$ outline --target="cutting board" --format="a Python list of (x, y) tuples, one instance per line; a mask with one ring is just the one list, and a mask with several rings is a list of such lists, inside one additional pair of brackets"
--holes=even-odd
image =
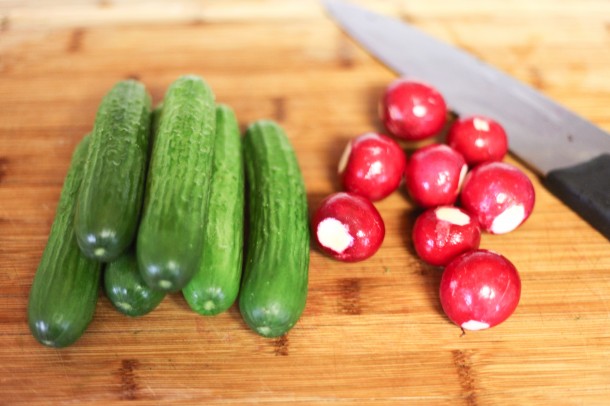
[[(360, 49), (327, 18), (317, 2), (275, 0), (187, 2), (134, 2), (106, 0), (79, 2), (3, 2), (0, 11), (0, 404), (110, 404), (128, 400), (144, 404), (184, 403), (205, 404), (503, 405), (601, 405), (610, 402), (610, 243), (542, 187), (541, 182), (511, 154), (505, 160), (523, 169), (534, 182), (537, 199), (532, 217), (518, 230), (501, 236), (484, 235), (480, 246), (506, 255), (520, 271), (523, 295), (515, 314), (504, 323), (487, 331), (465, 332), (444, 317), (437, 293), (442, 270), (423, 264), (414, 254), (410, 233), (417, 210), (403, 189), (376, 204), (387, 226), (385, 242), (373, 258), (360, 263), (341, 263), (328, 258), (312, 245), (308, 304), (298, 324), (285, 336), (273, 340), (260, 337), (247, 328), (236, 306), (216, 317), (202, 317), (191, 311), (179, 293), (171, 295), (151, 314), (135, 319), (120, 315), (101, 293), (94, 320), (79, 342), (65, 349), (49, 349), (38, 344), (28, 331), (26, 310), (30, 286), (48, 235), (73, 147), (91, 129), (100, 99), (118, 79), (139, 78), (158, 103), (170, 83), (185, 72), (201, 75), (212, 85), (218, 101), (234, 107), (242, 129), (255, 119), (272, 118), (284, 127), (296, 151), (304, 175), (310, 212), (329, 194), (340, 189), (335, 169), (346, 142), (360, 133), (383, 130), (376, 111), (382, 90), (396, 76)], [(410, 22), (441, 39), (464, 48), (610, 130), (610, 2), (600, 1), (463, 1), (368, 1), (359, 3)]]

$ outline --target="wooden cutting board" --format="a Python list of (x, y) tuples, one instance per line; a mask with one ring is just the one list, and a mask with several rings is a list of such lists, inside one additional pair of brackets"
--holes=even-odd
[[(510, 320), (490, 330), (464, 333), (444, 316), (437, 297), (441, 271), (423, 264), (414, 256), (410, 235), (416, 209), (403, 191), (376, 204), (388, 228), (383, 246), (372, 259), (354, 265), (333, 261), (312, 247), (308, 304), (299, 324), (283, 338), (262, 339), (247, 328), (235, 306), (223, 315), (207, 319), (192, 312), (179, 294), (171, 295), (151, 314), (134, 320), (117, 313), (102, 294), (91, 327), (74, 346), (60, 350), (45, 348), (33, 339), (27, 327), (26, 311), (29, 289), (48, 234), (72, 149), (91, 128), (99, 101), (116, 81), (130, 76), (143, 81), (157, 102), (174, 79), (187, 72), (204, 76), (214, 88), (218, 100), (234, 107), (242, 128), (255, 119), (271, 117), (286, 128), (303, 169), (311, 211), (327, 195), (338, 190), (336, 165), (347, 140), (363, 132), (383, 131), (376, 114), (380, 94), (394, 75), (365, 53), (326, 18), (317, 2), (268, 0), (188, 2), (88, 1), (2, 2), (0, 10), (0, 404), (109, 404), (125, 400), (148, 404), (176, 403), (205, 404), (290, 404), (601, 405), (610, 402), (610, 243), (550, 194), (529, 170), (538, 196), (534, 213), (520, 229), (503, 236), (483, 236), (482, 247), (504, 253), (520, 270), (523, 287), (520, 305)], [(373, 9), (403, 18), (438, 37), (470, 51), (610, 130), (610, 3), (602, 0), (431, 1), (367, 1), (360, 1)], [(506, 160), (524, 169), (514, 156)]]

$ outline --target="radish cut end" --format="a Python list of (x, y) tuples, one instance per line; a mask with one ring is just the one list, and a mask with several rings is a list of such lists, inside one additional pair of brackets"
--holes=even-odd
[(454, 225), (463, 226), (470, 224), (470, 217), (459, 209), (452, 207), (441, 207), (437, 209), (436, 208), (435, 212), (437, 219), (447, 222)]
[(489, 132), (490, 130), (489, 122), (486, 120), (482, 119), (478, 117), (475, 117), (473, 121), (473, 125), (476, 130), (480, 131)]
[(474, 320), (469, 320), (469, 321), (462, 323), (461, 326), (464, 330), (469, 330), (473, 331), (486, 329), (490, 327), (491, 326), (487, 323), (482, 322)]
[(318, 224), (317, 233), (318, 240), (321, 245), (338, 253), (341, 253), (351, 246), (354, 240), (353, 236), (351, 236), (346, 226), (338, 220), (334, 218), (326, 218)]
[(465, 178), (468, 172), (468, 167), (465, 163), (465, 165), (463, 165), (460, 171), (460, 173), (458, 182), (458, 186), (457, 190), (460, 191), (461, 191)]
[(383, 172), (383, 165), (381, 161), (375, 161), (370, 165), (369, 169), (364, 177), (366, 179), (372, 179), (382, 174)]
[(347, 165), (351, 152), (352, 148), (351, 143), (350, 141), (345, 148), (340, 159), (338, 167), (338, 173), (342, 173), (345, 169)]
[(510, 207), (501, 213), (494, 219), (490, 228), (490, 231), (495, 234), (503, 234), (512, 231), (516, 228), (522, 223), (526, 216), (525, 210), (523, 205), (515, 205)]

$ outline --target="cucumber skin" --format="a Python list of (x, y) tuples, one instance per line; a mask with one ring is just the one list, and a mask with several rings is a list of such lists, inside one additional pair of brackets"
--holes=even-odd
[(131, 317), (138, 317), (149, 313), (157, 307), (163, 300), (166, 294), (163, 292), (152, 289), (146, 285), (139, 272), (135, 251), (129, 250), (116, 260), (106, 265), (104, 272), (104, 288), (106, 295), (116, 309), (120, 312)]
[(183, 290), (183, 295), (191, 308), (199, 314), (210, 316), (224, 312), (236, 301), (241, 281), (243, 252), (244, 200), (244, 169), (241, 136), (237, 120), (232, 109), (225, 105), (218, 105), (216, 109), (216, 130), (210, 199), (204, 238), (202, 262), (197, 272)]
[(44, 250), (31, 287), (28, 304), (28, 323), (31, 333), (41, 344), (52, 347), (67, 347), (80, 338), (91, 321), (95, 312), (100, 281), (101, 263), (84, 256), (77, 244), (73, 228), (75, 206), (90, 139), (86, 136), (77, 146), (72, 156), (70, 167), (66, 176), (47, 243)]
[(91, 137), (91, 145), (89, 149), (76, 211), (75, 229), (79, 246), (86, 256), (105, 262), (113, 261), (132, 244), (136, 233), (141, 209), (148, 156), (151, 114), (151, 100), (144, 86), (135, 80), (126, 80), (117, 83), (104, 97), (99, 107)]
[(265, 337), (275, 337), (283, 335), (293, 327), (300, 317), (305, 307), (308, 287), (309, 235), (307, 203), (303, 178), (293, 149), (282, 128), (273, 121), (259, 120), (248, 127), (244, 140), (244, 151), (249, 219), (249, 231), (244, 271), (239, 300), (241, 315), (252, 330)]
[(197, 76), (190, 75), (181, 77), (171, 84), (165, 96), (162, 109), (158, 118), (158, 130), (155, 135), (151, 153), (143, 213), (137, 238), (137, 255), (140, 272), (147, 285), (154, 289), (169, 292), (175, 292), (183, 288), (190, 280), (198, 268), (201, 258), (205, 220), (208, 202), (210, 179), (213, 157), (213, 140), (215, 129), (215, 112), (214, 95), (208, 84)]

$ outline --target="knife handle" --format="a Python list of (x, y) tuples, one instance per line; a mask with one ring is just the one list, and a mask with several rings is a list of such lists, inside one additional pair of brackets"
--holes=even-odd
[(548, 189), (558, 197), (585, 220), (610, 240), (610, 154), (603, 154), (591, 160), (571, 167), (550, 171), (544, 181)]

